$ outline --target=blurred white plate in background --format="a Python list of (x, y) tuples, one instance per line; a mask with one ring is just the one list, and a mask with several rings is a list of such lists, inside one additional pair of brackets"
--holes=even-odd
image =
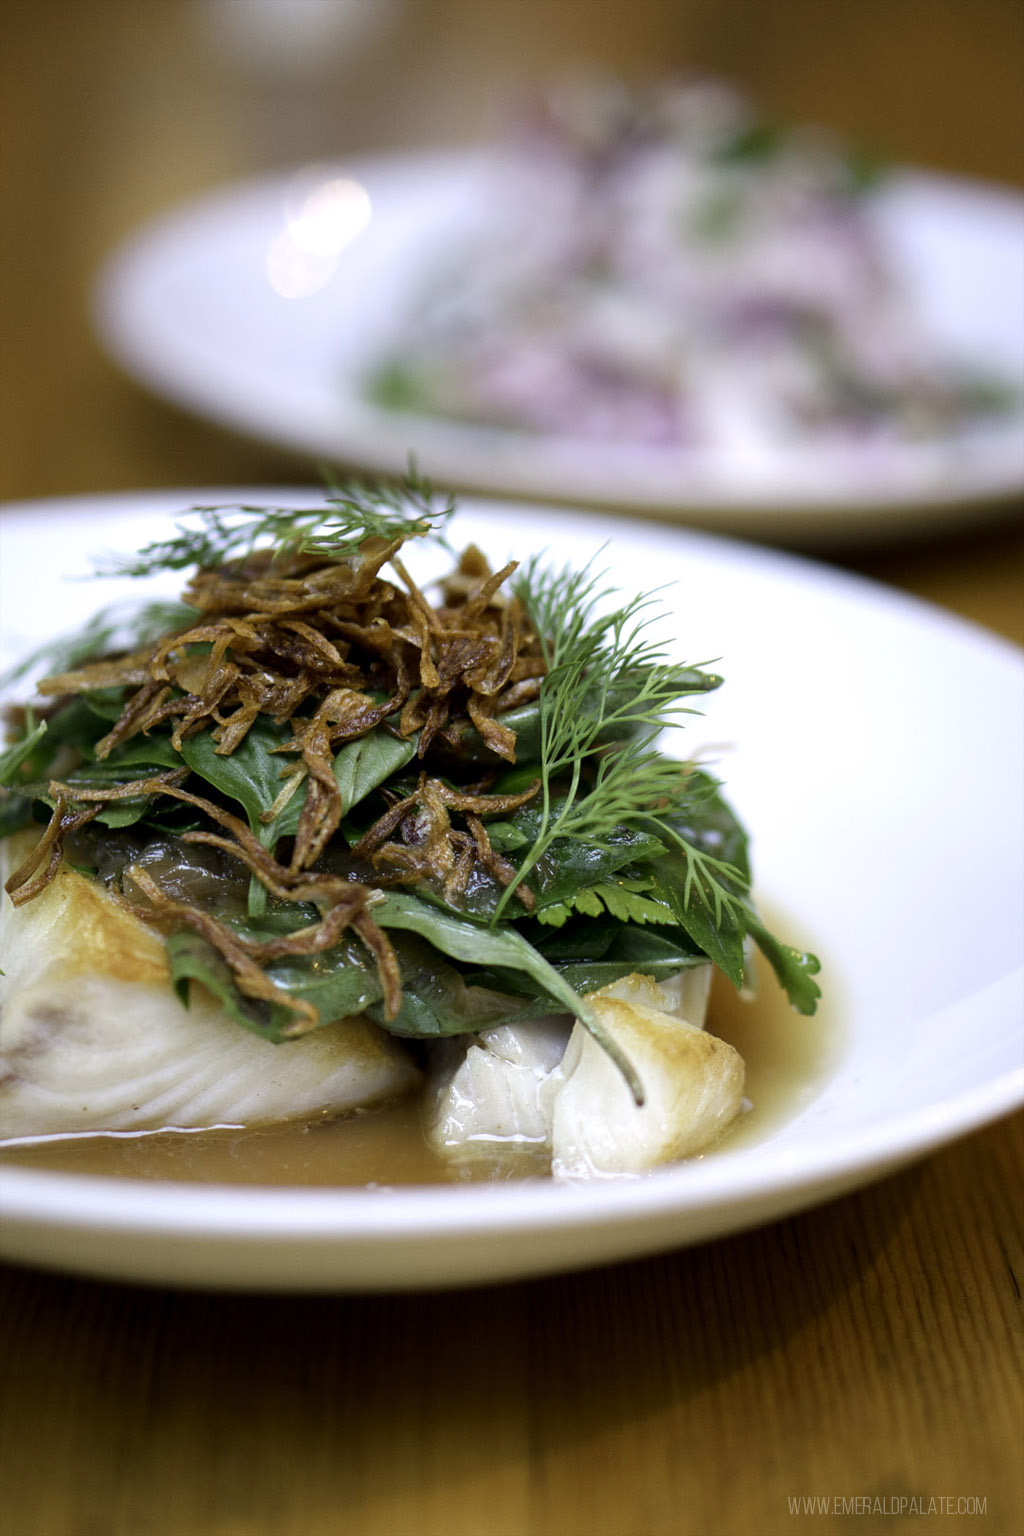
[[(716, 758), (729, 795), (751, 830), (757, 888), (785, 919), (786, 938), (820, 953), (826, 1009), (808, 1028), (837, 1028), (839, 1049), (817, 1089), (761, 1139), (638, 1178), (573, 1187), (538, 1182), (383, 1190), (237, 1188), (94, 1178), (0, 1165), (0, 1236), (6, 1257), (111, 1277), (259, 1289), (401, 1289), (507, 1280), (640, 1256), (756, 1226), (856, 1187), (1012, 1110), (1024, 1097), (1024, 763), (1024, 663), (1014, 646), (926, 605), (813, 563), (696, 533), (601, 517), (481, 503), (468, 506), (452, 527), (455, 542), (475, 540), (497, 560), (546, 548), (554, 561), (582, 560), (595, 550), (625, 592), (667, 582), (681, 660), (719, 658), (726, 683), (687, 730), (686, 751), (711, 743), (734, 743)], [(0, 514), (0, 581), (2, 664), (139, 584), (115, 580), (63, 582), (90, 569), (90, 557), (166, 535), (170, 517), (193, 503), (231, 502), (240, 494), (224, 489), (21, 504)], [(244, 501), (309, 504), (308, 491), (241, 492)]]
[[(740, 456), (499, 430), (375, 408), (360, 392), (365, 369), (385, 344), (393, 318), (442, 247), (455, 247), (500, 184), (486, 156), (468, 152), (377, 157), (227, 186), (154, 222), (113, 255), (98, 280), (94, 311), (100, 336), (119, 365), (150, 388), (201, 416), (309, 458), (383, 473), (404, 471), (411, 452), (435, 483), (465, 490), (642, 511), (751, 537), (818, 543), (900, 537), (1011, 511), (1024, 495), (1024, 408), (946, 439), (898, 444), (878, 456), (851, 449), (780, 447), (749, 463)], [(929, 335), (1024, 385), (1024, 198), (1008, 190), (933, 176), (897, 175), (877, 198), (874, 210), (895, 266), (905, 274)], [(314, 217), (296, 211), (318, 180), (336, 189)]]

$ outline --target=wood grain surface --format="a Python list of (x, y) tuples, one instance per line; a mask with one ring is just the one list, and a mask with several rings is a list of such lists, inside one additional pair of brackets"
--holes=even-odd
[[(411, 1296), (243, 1297), (119, 1286), (12, 1267), (0, 1269), (0, 1522), (13, 1536), (692, 1536), (830, 1532), (1018, 1533), (1024, 1526), (1020, 1196), (1024, 1128), (1019, 1117), (984, 1130), (893, 1177), (796, 1218), (706, 1246), (624, 1265), (512, 1286)], [(1024, 54), (1024, 9), (1005, 0), (638, 1), (416, 0), (373, 6), (382, 32), (288, 78), (226, 50), (216, 0), (0, 0), (2, 285), (0, 292), (0, 492), (5, 498), (164, 486), (294, 481), (294, 461), (176, 412), (123, 379), (101, 353), (88, 325), (88, 286), (103, 255), (144, 218), (209, 186), (306, 155), (475, 137), (499, 92), (550, 67), (597, 63), (635, 70), (696, 64), (736, 79), (791, 116), (818, 116), (900, 158), (1009, 182), (1024, 180), (1024, 116), (1017, 74)], [(1024, 533), (1020, 516), (933, 542), (836, 551), (834, 561), (929, 599), (1019, 641), (1024, 639)]]

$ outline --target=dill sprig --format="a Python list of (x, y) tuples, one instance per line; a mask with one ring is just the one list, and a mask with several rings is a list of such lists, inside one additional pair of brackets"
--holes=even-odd
[(665, 617), (655, 590), (614, 607), (615, 592), (590, 562), (581, 570), (544, 568), (536, 558), (526, 565), (517, 587), (539, 635), (548, 666), (540, 691), (540, 816), (536, 838), (520, 860), (516, 879), (498, 905), (499, 918), (513, 888), (536, 866), (557, 838), (569, 837), (601, 846), (622, 826), (651, 831), (681, 852), (687, 862), (683, 901), (701, 906), (719, 922), (724, 911), (734, 912), (748, 883), (740, 870), (691, 844), (674, 823), (686, 796), (693, 768), (664, 756), (654, 745), (664, 730), (695, 711), (682, 701), (688, 696), (717, 688), (722, 679), (699, 668), (683, 668), (670, 659), (650, 628)]
[(357, 553), (366, 538), (432, 538), (446, 548), (445, 529), (456, 508), (456, 502), (450, 495), (440, 503), (431, 481), (419, 474), (413, 460), (403, 480), (392, 483), (340, 483), (326, 475), (328, 514), (321, 512), (320, 532), (304, 536), (299, 547), (302, 553), (321, 555), (329, 559), (341, 559)]
[(140, 577), (164, 570), (211, 569), (246, 556), (265, 546), (273, 549), (275, 560), (281, 561), (300, 553), (338, 562), (356, 554), (367, 538), (434, 537), (443, 543), (443, 529), (456, 507), (452, 498), (438, 504), (432, 485), (412, 466), (401, 481), (376, 483), (327, 481), (325, 505), (303, 508), (239, 504), (192, 507), (195, 524), (179, 523), (172, 538), (150, 543), (131, 556), (98, 561), (95, 574)]

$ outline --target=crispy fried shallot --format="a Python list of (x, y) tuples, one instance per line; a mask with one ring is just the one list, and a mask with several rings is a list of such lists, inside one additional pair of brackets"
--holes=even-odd
[[(296, 554), (274, 561), (266, 552), (216, 570), (200, 570), (187, 585), (183, 599), (203, 616), (200, 623), (167, 636), (150, 651), (101, 660), (40, 682), (40, 692), (51, 697), (122, 685), (133, 689), (116, 724), (96, 746), (97, 758), (161, 723), (171, 722), (174, 745), (200, 730), (210, 731), (222, 756), (234, 752), (260, 713), (295, 729), (294, 745), (314, 778), (320, 780), (314, 761), (326, 767), (334, 749), (395, 715), (394, 726), (404, 738), (419, 733), (418, 753), (423, 757), (436, 737), (448, 738), (452, 723), (469, 719), (495, 754), (514, 762), (514, 734), (494, 717), (537, 695), (545, 668), (540, 644), (526, 624), (520, 601), (501, 592), (516, 562), (493, 574), (478, 549), (468, 549), (442, 588), (443, 604), (434, 607), (395, 557), (404, 541), (370, 538), (358, 558), (333, 562)], [(400, 587), (379, 576), (389, 558), (404, 585)], [(325, 732), (323, 706), (332, 699), (330, 727)], [(343, 692), (347, 707), (336, 707)]]
[[(52, 817), (37, 846), (6, 884), (16, 905), (39, 893), (57, 872), (67, 837), (113, 801), (165, 796), (200, 810), (219, 830), (184, 831), (182, 841), (212, 845), (240, 861), (276, 901), (314, 905), (320, 920), (284, 936), (257, 944), (203, 909), (169, 897), (140, 865), (128, 865), (124, 874), (145, 901), (135, 908), (145, 920), (170, 929), (187, 927), (211, 944), (228, 964), (241, 994), (289, 1009), (295, 1016), (285, 1033), (299, 1034), (318, 1023), (315, 1008), (284, 993), (262, 968), (272, 959), (321, 953), (350, 929), (374, 955), (388, 1017), (401, 1006), (401, 979), (392, 945), (372, 916), (373, 890), (358, 880), (316, 868), (347, 810), (333, 767), (338, 748), (383, 725), (405, 740), (415, 736), (421, 760), (436, 741), (455, 748), (460, 727), (471, 724), (495, 757), (515, 762), (515, 732), (498, 717), (537, 697), (546, 664), (519, 599), (502, 591), (517, 563), (492, 573), (481, 551), (470, 546), (441, 586), (441, 604), (432, 604), (398, 559), (404, 537), (365, 539), (357, 556), (332, 561), (320, 555), (255, 553), (219, 568), (197, 570), (184, 591), (184, 602), (196, 611), (197, 623), (165, 635), (148, 650), (107, 657), (41, 681), (39, 692), (57, 698), (114, 686), (129, 690), (120, 717), (93, 749), (100, 762), (131, 739), (164, 725), (176, 750), (193, 734), (208, 731), (220, 756), (233, 754), (261, 715), (293, 732), (279, 749), (287, 764), (270, 818), (305, 784), (305, 797), (287, 863), (279, 861), (239, 817), (183, 787), (187, 767), (127, 783), (51, 782)], [(373, 866), (381, 885), (432, 882), (449, 900), (463, 892), (476, 869), (508, 887), (517, 872), (492, 846), (482, 817), (514, 811), (536, 794), (537, 784), (514, 796), (458, 791), (423, 769), (416, 791), (391, 806), (352, 848), (352, 859)], [(535, 905), (531, 891), (521, 883), (514, 892), (528, 911)], [(380, 575), (389, 561), (400, 585)]]
[(99, 809), (99, 805), (71, 810), (66, 797), (58, 792), (50, 822), (40, 838), (23, 861), (11, 874), (5, 883), (5, 889), (16, 907), (36, 897), (55, 876), (62, 860), (65, 839), (94, 817)]
[[(516, 868), (495, 852), (480, 814), (508, 814), (526, 804), (537, 793), (539, 779), (519, 794), (491, 795), (455, 791), (441, 780), (422, 773), (416, 791), (391, 806), (351, 849), (354, 859), (367, 859), (395, 883), (417, 883), (422, 880), (440, 879), (447, 899), (463, 891), (475, 861), (507, 887), (516, 877)], [(535, 897), (524, 883), (514, 891), (528, 911), (534, 909)], [(452, 828), (449, 813), (451, 809), (464, 815), (469, 834)], [(403, 841), (392, 840), (396, 831)]]

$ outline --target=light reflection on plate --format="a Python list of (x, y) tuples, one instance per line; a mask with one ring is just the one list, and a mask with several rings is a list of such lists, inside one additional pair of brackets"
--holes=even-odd
[[(765, 538), (817, 542), (898, 536), (1006, 512), (1024, 493), (1024, 413), (945, 438), (904, 444), (869, 460), (856, 448), (774, 448), (753, 457), (502, 431), (377, 409), (362, 396), (359, 381), (382, 345), (396, 311), (442, 241), (449, 248), (493, 194), (493, 173), (480, 153), (385, 156), (314, 170), (326, 188), (300, 218), (303, 231), (329, 237), (329, 249), (295, 242), (296, 182), (310, 194), (314, 169), (229, 186), (155, 221), (112, 256), (99, 280), (94, 313), (101, 337), (121, 366), (151, 388), (205, 417), (304, 455), (390, 473), (404, 470), (411, 450), (436, 482), (493, 494), (553, 499), (614, 508), (641, 507), (684, 522)], [(1024, 384), (1024, 251), (1021, 198), (1010, 190), (910, 173), (895, 179), (877, 205), (885, 237), (936, 340)], [(272, 252), (274, 280), (267, 281), (267, 252)]]
[(369, 227), (372, 217), (372, 204), (365, 186), (349, 177), (339, 175), (330, 168), (312, 166), (292, 179), (282, 199), (282, 227), (266, 246), (265, 273), (272, 292), (285, 299), (305, 299), (328, 285), (336, 275), (343, 251)]
[[(842, 1021), (842, 1051), (819, 1091), (763, 1140), (636, 1179), (565, 1188), (543, 1183), (392, 1190), (274, 1190), (129, 1183), (10, 1168), (0, 1170), (2, 1250), (8, 1258), (121, 1279), (259, 1289), (399, 1289), (505, 1280), (625, 1259), (741, 1231), (854, 1188), (1012, 1110), (1024, 1097), (1024, 806), (1024, 665), (1011, 645), (921, 603), (815, 564), (703, 535), (593, 515), (473, 503), (454, 526), (455, 541), (475, 539), (497, 559), (546, 547), (554, 560), (579, 560), (608, 543), (603, 560), (624, 590), (669, 582), (681, 660), (718, 658), (727, 683), (687, 731), (687, 748), (727, 743), (718, 763), (730, 795), (751, 830), (757, 885), (789, 919), (788, 937), (817, 948)], [(60, 576), (86, 571), (92, 554), (144, 543), (190, 504), (240, 500), (309, 504), (309, 490), (245, 489), (95, 498), (9, 506), (0, 517), (0, 637), (3, 665), (61, 624), (71, 626), (133, 584), (111, 580), (62, 584)]]

